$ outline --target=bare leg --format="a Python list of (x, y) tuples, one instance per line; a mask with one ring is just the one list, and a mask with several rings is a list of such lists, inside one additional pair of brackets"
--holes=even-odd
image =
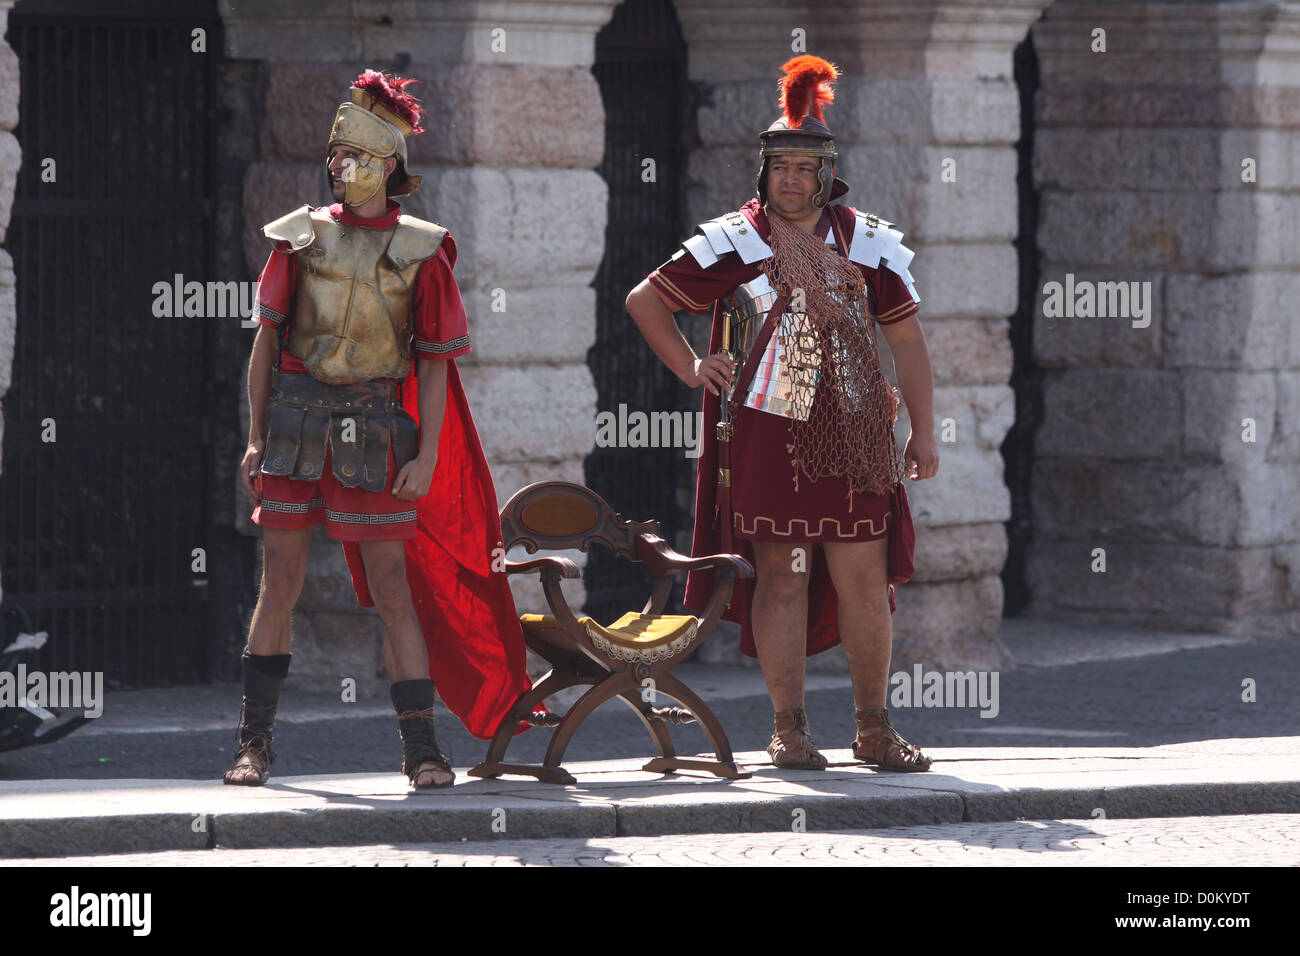
[(290, 624), (292, 611), (300, 594), (305, 577), (311, 532), (310, 527), (296, 530), (263, 529), (263, 567), (258, 600), (251, 620), (247, 646), (252, 653), (267, 655), (289, 653), (291, 644)]
[[(252, 616), (247, 643), (250, 653), (260, 655), (289, 654), (291, 644), (291, 615), (303, 585), (310, 542), (311, 528), (293, 530), (263, 529), (263, 569), (258, 601)], [(227, 781), (232, 784), (259, 783), (264, 779), (264, 769), (253, 755), (244, 753), (226, 774)]]
[(780, 712), (803, 708), (809, 571), (794, 568), (811, 569), (811, 549), (807, 543), (752, 542), (757, 566), (751, 618), (756, 648), (774, 710)]
[(885, 707), (892, 647), (892, 626), (888, 602), (887, 575), (887, 538), (876, 541), (828, 544), (826, 550), (828, 566), (839, 597), (838, 610), (840, 631), (853, 682), (857, 728), (853, 751), (856, 758), (888, 770), (905, 771), (926, 771), (933, 762), (919, 749), (900, 736), (890, 721)]
[[(405, 543), (398, 541), (361, 541), (360, 550), (370, 591), (384, 626), (384, 658), (390, 677), (394, 682), (429, 678), (429, 666), (427, 648), (412, 601), (406, 574)], [(435, 786), (453, 779), (452, 774), (436, 769), (433, 763), (422, 763), (417, 780), (418, 787)]]
[(887, 538), (876, 541), (829, 543), (824, 546), (829, 571), (839, 597), (837, 607), (839, 628), (852, 680), (856, 708), (874, 709), (885, 707), (892, 645), (892, 629), (887, 590)]

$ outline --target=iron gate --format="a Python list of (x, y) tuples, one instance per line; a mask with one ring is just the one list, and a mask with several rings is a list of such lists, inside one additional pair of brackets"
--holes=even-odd
[[(112, 5), (19, 2), (9, 17), (8, 41), (21, 61), (19, 128), (23, 159), (6, 246), (14, 258), (18, 315), (12, 386), (4, 399), (3, 474), (0, 478), (0, 561), (6, 605), (21, 605), (51, 638), (40, 664), (49, 670), (103, 670), (108, 687), (207, 680), (204, 552), (211, 498), (210, 317), (161, 317), (155, 284), (206, 279), (212, 259), (212, 118), (221, 33), (214, 2), (125, 2)], [(195, 29), (203, 29), (206, 52), (194, 52)]]
[[(625, 296), (648, 272), (668, 258), (683, 237), (681, 218), (686, 91), (684, 42), (670, 0), (624, 0), (597, 38), (594, 72), (600, 86), (606, 114), (604, 162), (599, 170), (610, 190), (605, 255), (595, 281), (597, 304), (597, 339), (588, 356), (598, 396), (597, 410), (617, 413), (621, 403), (630, 411), (695, 411), (700, 399), (665, 368), (639, 334), (624, 305)], [(678, 531), (689, 528), (693, 467), (682, 448), (644, 448), (596, 447), (585, 461), (585, 482), (628, 519), (658, 519), (670, 543)], [(590, 556), (585, 577), (588, 613), (604, 621), (641, 607), (649, 593), (650, 576), (638, 566), (615, 560), (598, 548)], [(654, 179), (647, 182), (645, 159), (654, 160)]]

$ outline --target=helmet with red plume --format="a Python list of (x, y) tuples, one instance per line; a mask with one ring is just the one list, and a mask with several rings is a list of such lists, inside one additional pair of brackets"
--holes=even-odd
[(801, 55), (790, 60), (782, 66), (785, 75), (779, 83), (779, 99), (782, 115), (760, 135), (762, 161), (757, 179), (757, 192), (761, 202), (767, 202), (766, 181), (771, 157), (778, 154), (821, 157), (817, 175), (821, 187), (813, 199), (813, 205), (818, 208), (848, 192), (848, 184), (833, 176), (833, 162), (837, 156), (833, 135), (825, 122), (824, 107), (834, 101), (833, 83), (839, 75), (838, 68), (824, 59), (810, 55)]
[(392, 157), (399, 160), (405, 179), (390, 195), (403, 195), (415, 191), (423, 179), (405, 173), (408, 160), (406, 137), (424, 132), (420, 124), (424, 115), (418, 101), (405, 90), (415, 79), (392, 76), (368, 69), (360, 74), (349, 91), (350, 101), (339, 105), (330, 135), (329, 146), (344, 145), (354, 148), (361, 154), (345, 179), (347, 204), (360, 205), (376, 194), (383, 183), (383, 160)]

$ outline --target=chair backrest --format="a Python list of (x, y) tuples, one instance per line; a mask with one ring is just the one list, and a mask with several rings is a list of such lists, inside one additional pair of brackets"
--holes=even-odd
[(588, 550), (592, 543), (599, 542), (629, 560), (636, 560), (636, 539), (642, 533), (659, 534), (659, 526), (655, 520), (636, 522), (623, 519), (598, 494), (583, 486), (563, 481), (545, 481), (529, 485), (512, 495), (501, 510), (503, 541), (506, 548), (521, 544), (531, 553), (541, 550)]

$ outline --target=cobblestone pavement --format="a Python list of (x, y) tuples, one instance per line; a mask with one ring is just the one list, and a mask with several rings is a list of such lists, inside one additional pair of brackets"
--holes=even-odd
[(0, 861), (0, 866), (369, 866), (723, 866), (746, 865), (822, 866), (888, 865), (911, 866), (1178, 866), (1300, 866), (1300, 813), (1159, 819), (1112, 819), (951, 824), (819, 833), (710, 834), (666, 837), (527, 840), (361, 847), (191, 851)]

